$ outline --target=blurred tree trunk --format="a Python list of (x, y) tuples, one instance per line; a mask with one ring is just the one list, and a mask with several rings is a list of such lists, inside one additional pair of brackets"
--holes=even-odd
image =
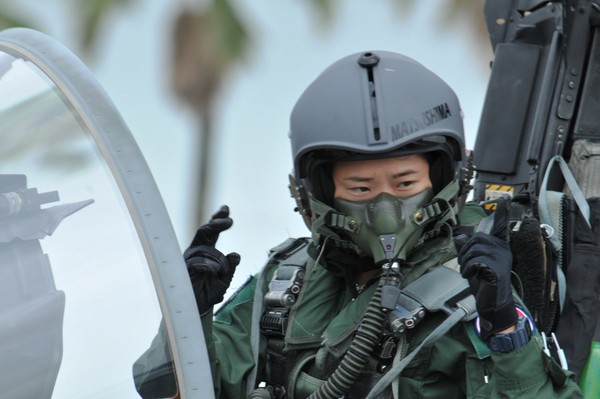
[(199, 129), (199, 146), (196, 158), (197, 178), (195, 185), (194, 219), (197, 226), (207, 221), (213, 211), (206, 209), (211, 187), (208, 181), (215, 165), (215, 155), (218, 150), (214, 147), (213, 130), (214, 101), (229, 68), (241, 59), (246, 48), (247, 35), (243, 26), (226, 0), (214, 0), (211, 6), (204, 12), (184, 10), (176, 18), (173, 39), (172, 90), (192, 111), (196, 117)]
[(193, 157), (196, 163), (193, 167), (197, 170), (196, 175), (196, 181), (189, 183), (195, 185), (195, 190), (191, 190), (195, 195), (193, 216), (197, 226), (206, 220), (205, 207), (208, 197), (208, 178), (213, 162), (213, 146), (212, 117), (213, 99), (220, 86), (225, 66), (222, 59), (215, 51), (216, 44), (210, 14), (202, 14), (184, 10), (178, 16), (175, 22), (172, 47), (174, 50), (172, 64), (171, 87), (174, 92), (192, 111), (196, 118), (198, 129), (198, 147)]

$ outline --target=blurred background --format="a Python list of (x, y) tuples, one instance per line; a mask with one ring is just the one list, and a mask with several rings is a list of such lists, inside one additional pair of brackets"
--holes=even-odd
[(0, 0), (0, 27), (25, 26), (46, 33), (66, 46), (87, 64), (122, 114), (143, 153), (161, 192), (182, 249), (187, 246), (198, 226), (223, 204), (230, 206), (235, 226), (221, 237), (218, 247), (224, 252), (237, 251), (242, 255), (242, 262), (232, 285), (232, 289), (261, 268), (267, 257), (268, 249), (288, 238), (310, 234), (300, 216), (293, 211), (295, 205), (288, 192), (288, 178), (292, 165), (287, 133), (290, 110), (303, 90), (324, 68), (345, 55), (366, 50), (386, 50), (399, 52), (417, 60), (446, 80), (458, 94), (463, 108), (468, 147), (472, 149), (487, 85), (491, 52), (482, 14), (483, 0), (379, 0), (366, 2), (361, 0), (48, 0)]

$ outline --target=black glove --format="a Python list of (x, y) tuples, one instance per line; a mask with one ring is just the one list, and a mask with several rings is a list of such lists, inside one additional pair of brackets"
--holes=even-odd
[(472, 293), (475, 298), (480, 320), (480, 336), (485, 341), (492, 335), (516, 324), (518, 320), (511, 287), (512, 254), (508, 240), (508, 219), (510, 207), (510, 199), (500, 198), (497, 203), (497, 208), (494, 215), (494, 225), (490, 234), (478, 232), (460, 248), (458, 259), (462, 276), (468, 280)]
[(201, 315), (207, 314), (214, 305), (221, 302), (232, 280), (236, 268), (240, 261), (240, 255), (234, 252), (225, 256), (219, 251), (215, 247), (219, 234), (232, 226), (233, 221), (229, 216), (229, 209), (225, 204), (214, 214), (209, 222), (198, 229), (195, 236), (190, 245), (184, 252), (184, 257), (191, 280), (198, 308)]

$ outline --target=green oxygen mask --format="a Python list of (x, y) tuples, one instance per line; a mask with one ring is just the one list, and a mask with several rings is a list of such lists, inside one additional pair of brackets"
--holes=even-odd
[(350, 240), (368, 255), (372, 256), (376, 264), (394, 259), (405, 260), (408, 253), (422, 236), (423, 225), (415, 219), (421, 213), (423, 206), (430, 202), (434, 197), (433, 190), (429, 188), (416, 195), (402, 198), (383, 192), (371, 200), (358, 202), (334, 198), (334, 208), (358, 221), (355, 230), (345, 232)]

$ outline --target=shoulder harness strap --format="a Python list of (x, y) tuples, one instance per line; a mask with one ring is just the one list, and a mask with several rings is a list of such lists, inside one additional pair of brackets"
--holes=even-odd
[(291, 307), (297, 300), (304, 281), (306, 264), (308, 257), (307, 250), (309, 239), (297, 239), (282, 250), (276, 251), (276, 255), (271, 257), (270, 263), (275, 267), (275, 271), (268, 285), (268, 290), (264, 297), (264, 309), (259, 324), (261, 333), (268, 335), (284, 336)]
[[(270, 250), (269, 260), (259, 274), (254, 294), (250, 338), (250, 342), (255, 366), (249, 374), (247, 382), (247, 394), (251, 393), (255, 386), (258, 369), (258, 364), (260, 340), (260, 323), (263, 310), (264, 300), (263, 289), (265, 282), (267, 272), (277, 265), (283, 260), (288, 258), (295, 253), (304, 252), (309, 241), (306, 237), (297, 239), (289, 238), (281, 244)], [(274, 276), (278, 276), (276, 272)]]

